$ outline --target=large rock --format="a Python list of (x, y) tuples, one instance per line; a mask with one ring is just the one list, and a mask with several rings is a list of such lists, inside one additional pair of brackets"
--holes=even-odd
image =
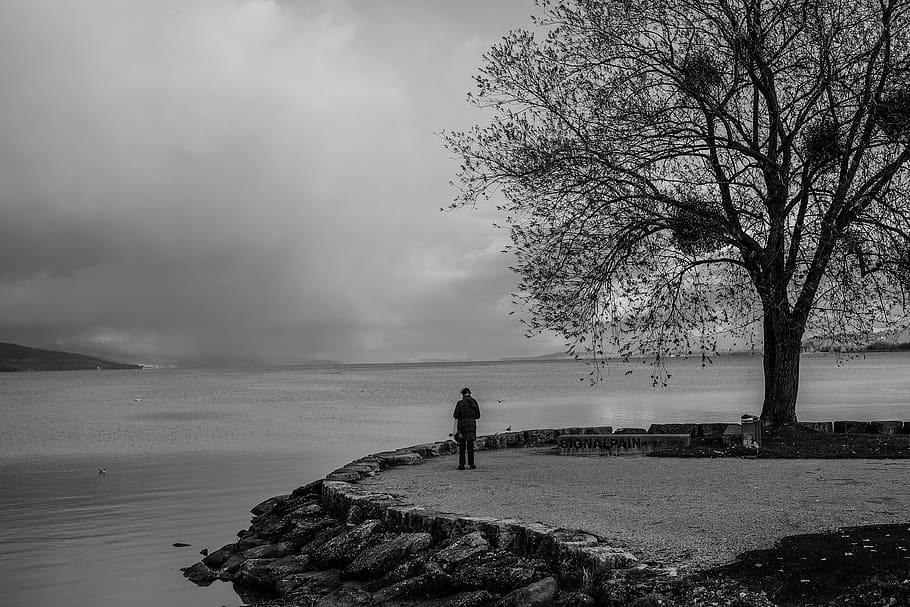
[(263, 501), (252, 508), (251, 513), (256, 516), (261, 516), (268, 515), (277, 505), (286, 501), (292, 498), (292, 495), (284, 495), (280, 496), (276, 496)]
[(434, 560), (440, 563), (444, 568), (448, 569), (480, 554), (490, 550), (489, 543), (479, 531), (475, 531), (458, 538), (447, 547), (440, 551), (434, 556)]
[(377, 535), (382, 529), (382, 522), (375, 520), (369, 520), (357, 526), (332, 538), (311, 552), (314, 562), (319, 568), (327, 569), (347, 566), (363, 550), (377, 541)]
[(232, 579), (244, 562), (253, 559), (273, 559), (286, 556), (294, 552), (295, 547), (292, 543), (284, 542), (276, 544), (268, 544), (251, 548), (239, 553), (234, 554), (224, 563), (218, 572), (219, 578), (227, 580)]
[(560, 592), (559, 597), (555, 604), (555, 607), (594, 607), (596, 603), (595, 599), (587, 593), (577, 591), (566, 593)]
[(274, 559), (254, 558), (244, 561), (237, 570), (233, 578), (234, 583), (241, 583), (249, 585), (259, 585), (264, 582), (260, 581), (264, 578), (264, 572), (267, 565), (273, 562)]
[(198, 562), (189, 567), (181, 569), (185, 577), (192, 582), (202, 586), (207, 586), (219, 578), (218, 577), (215, 571), (202, 562)]
[(217, 550), (209, 554), (204, 559), (203, 557), (202, 562), (212, 569), (220, 569), (226, 561), (234, 554), (241, 550), (240, 549), (237, 544), (233, 544), (228, 544)]
[(235, 579), (248, 582), (271, 587), (276, 587), (278, 581), (295, 574), (310, 572), (314, 569), (311, 557), (307, 555), (291, 555), (282, 558), (272, 559), (252, 559), (245, 562), (240, 568)]
[(291, 516), (285, 515), (282, 516), (269, 515), (258, 518), (254, 521), (249, 530), (253, 534), (262, 538), (275, 539), (279, 538), (293, 527), (295, 522)]
[(554, 600), (558, 591), (557, 581), (552, 577), (548, 577), (521, 588), (514, 590), (495, 603), (495, 607), (527, 607), (537, 605), (544, 605), (548, 604)]
[(373, 596), (369, 593), (357, 588), (342, 587), (319, 599), (314, 605), (314, 607), (369, 607), (373, 604)]
[(364, 588), (372, 592), (395, 584), (409, 578), (415, 577), (425, 572), (426, 568), (426, 562), (422, 559), (409, 559), (392, 569), (380, 578), (368, 581), (364, 584)]
[(324, 596), (341, 586), (340, 570), (334, 569), (330, 570), (297, 573), (281, 578), (276, 584), (276, 589), (280, 594), (285, 595), (294, 602), (305, 603), (304, 599)]
[(407, 557), (428, 549), (432, 544), (432, 536), (427, 533), (401, 533), (388, 540), (362, 551), (348, 566), (343, 573), (348, 577), (359, 579), (364, 579), (380, 577), (403, 561)]
[(479, 591), (472, 591), (459, 593), (439, 600), (433, 603), (433, 607), (481, 607), (490, 604), (496, 597), (485, 589)]
[(302, 544), (298, 551), (299, 553), (312, 554), (326, 543), (346, 531), (345, 527), (336, 521), (334, 525), (320, 530), (309, 542)]
[(342, 532), (343, 528), (337, 520), (329, 516), (312, 518), (296, 521), (293, 527), (282, 537), (287, 541), (291, 542), (299, 546), (303, 546), (313, 541), (323, 530), (331, 528), (336, 528), (338, 533)]
[(500, 550), (495, 550), (480, 555), (461, 564), (451, 573), (456, 590), (471, 590), (486, 589), (499, 594), (505, 594), (533, 583), (548, 576), (548, 569), (544, 563), (535, 559), (521, 558), (512, 553)]
[(439, 597), (451, 594), (453, 587), (453, 582), (451, 577), (440, 569), (437, 565), (430, 563), (423, 574), (407, 579), (382, 589), (375, 593), (374, 598), (379, 603), (406, 600), (421, 600)]
[(397, 451), (393, 452), (383, 452), (372, 455), (371, 458), (377, 460), (381, 469), (386, 469), (392, 467), (408, 465), (416, 465), (422, 463), (423, 458), (417, 453), (410, 451)]

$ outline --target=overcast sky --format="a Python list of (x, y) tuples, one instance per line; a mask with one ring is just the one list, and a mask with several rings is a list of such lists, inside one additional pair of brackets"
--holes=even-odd
[(530, 27), (531, 0), (296, 0), (290, 3), (261, 0), (4, 0), (0, 5), (0, 294), (0, 342), (113, 354), (130, 361), (289, 363), (325, 358), (346, 361), (405, 361), (431, 358), (484, 359), (559, 351), (562, 341), (525, 338), (509, 296), (516, 283), (503, 248), (508, 233), (493, 228), (493, 208), (440, 213), (456, 194), (449, 184), (457, 167), (436, 133), (484, 121), (485, 116), (464, 101), (484, 52), (513, 27)]

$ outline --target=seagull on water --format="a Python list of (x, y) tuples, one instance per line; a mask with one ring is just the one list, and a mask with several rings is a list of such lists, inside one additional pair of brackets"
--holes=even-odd
[(99, 468), (98, 471), (98, 475), (106, 475), (107, 471), (106, 472), (106, 468)]

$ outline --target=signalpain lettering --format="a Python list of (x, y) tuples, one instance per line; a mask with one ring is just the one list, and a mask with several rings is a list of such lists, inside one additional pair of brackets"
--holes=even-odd
[(617, 450), (642, 449), (642, 439), (637, 437), (594, 437), (590, 438), (559, 438), (559, 447), (563, 449), (595, 449), (612, 451)]

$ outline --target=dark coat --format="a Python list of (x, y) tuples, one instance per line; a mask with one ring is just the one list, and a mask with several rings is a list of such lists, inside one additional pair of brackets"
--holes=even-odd
[(453, 417), (458, 420), (457, 428), (459, 433), (463, 435), (465, 439), (471, 441), (476, 440), (476, 421), (480, 416), (480, 410), (477, 401), (468, 394), (456, 404)]

